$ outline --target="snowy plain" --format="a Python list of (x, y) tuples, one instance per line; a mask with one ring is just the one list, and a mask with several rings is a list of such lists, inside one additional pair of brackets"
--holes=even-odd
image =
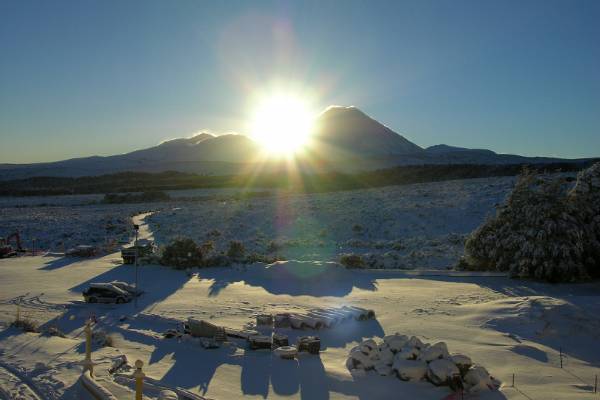
[[(481, 223), (505, 197), (514, 182), (511, 178), (492, 178), (484, 180), (460, 181), (282, 198), (174, 203), (156, 205), (78, 207), (90, 232), (105, 232), (104, 223), (94, 224), (99, 215), (127, 215), (138, 208), (158, 210), (143, 223), (140, 236), (155, 237), (164, 243), (173, 234), (188, 234), (200, 242), (210, 230), (220, 230), (220, 244), (236, 238), (257, 251), (271, 240), (301, 240), (301, 246), (289, 246), (289, 259), (297, 249), (314, 249), (313, 256), (267, 265), (261, 264), (183, 271), (153, 265), (140, 266), (140, 287), (146, 291), (136, 304), (96, 305), (82, 303), (81, 291), (91, 282), (118, 280), (134, 282), (134, 267), (122, 264), (118, 252), (87, 260), (52, 256), (27, 256), (0, 261), (0, 395), (20, 393), (21, 398), (87, 399), (77, 383), (84, 355), (83, 324), (92, 314), (98, 321), (97, 327), (114, 335), (114, 347), (93, 346), (96, 377), (120, 398), (132, 398), (131, 389), (113, 382), (107, 371), (114, 359), (124, 353), (130, 361), (143, 359), (147, 375), (173, 387), (177, 386), (216, 400), (241, 398), (357, 399), (443, 399), (451, 391), (425, 382), (411, 383), (369, 372), (365, 377), (353, 377), (344, 365), (349, 351), (362, 340), (399, 332), (431, 342), (445, 341), (452, 352), (466, 354), (503, 382), (500, 392), (483, 393), (480, 399), (594, 399), (593, 384), (600, 367), (600, 287), (599, 283), (554, 285), (472, 274), (454, 274), (445, 270), (462, 251), (462, 242), (446, 239), (451, 235), (465, 235)], [(321, 337), (323, 350), (319, 356), (304, 354), (294, 361), (275, 358), (270, 352), (250, 351), (241, 341), (210, 351), (193, 342), (162, 338), (162, 333), (190, 316), (239, 329), (254, 321), (257, 313), (307, 310), (316, 307), (351, 305), (373, 309), (378, 318), (318, 331), (284, 331), (291, 337), (316, 333)], [(409, 266), (442, 270), (424, 273), (400, 270), (346, 270), (331, 262), (340, 252), (397, 252), (408, 262), (411, 250), (428, 249)], [(18, 302), (22, 315), (47, 326), (56, 326), (67, 335), (63, 338), (21, 332), (7, 326), (15, 317)], [(72, 217), (66, 206), (53, 225), (67, 224)], [(250, 238), (258, 228), (265, 238), (255, 243)], [(370, 244), (362, 248), (345, 244), (352, 239)], [(45, 237), (51, 242), (55, 236), (49, 226)], [(324, 240), (325, 246), (314, 246), (310, 240)], [(391, 248), (399, 240), (406, 248)], [(427, 245), (437, 239), (442, 245)]]

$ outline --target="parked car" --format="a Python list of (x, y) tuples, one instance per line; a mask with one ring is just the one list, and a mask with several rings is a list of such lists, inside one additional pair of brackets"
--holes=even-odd
[(65, 254), (66, 256), (81, 257), (92, 257), (96, 255), (97, 251), (97, 250), (94, 246), (88, 245), (79, 245), (75, 247), (67, 250)]
[(120, 288), (112, 283), (91, 283), (89, 288), (83, 291), (83, 296), (86, 302), (91, 303), (111, 303), (122, 304), (131, 301), (133, 297), (132, 294), (127, 291)]

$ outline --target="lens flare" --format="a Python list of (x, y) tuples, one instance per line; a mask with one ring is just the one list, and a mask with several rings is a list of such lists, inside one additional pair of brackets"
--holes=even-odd
[(308, 143), (312, 131), (314, 116), (307, 104), (301, 98), (288, 94), (276, 94), (267, 97), (260, 101), (255, 111), (251, 127), (251, 135), (253, 139), (260, 143), (264, 150), (271, 155), (284, 156), (293, 154), (301, 150)]

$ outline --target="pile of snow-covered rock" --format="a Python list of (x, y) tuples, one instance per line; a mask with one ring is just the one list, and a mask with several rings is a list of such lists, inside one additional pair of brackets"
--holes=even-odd
[(545, 177), (530, 173), (523, 173), (505, 204), (499, 208), (496, 217), (487, 221), (468, 238), (465, 245), (465, 255), (458, 266), (465, 269), (508, 271), (513, 277), (528, 277), (556, 282), (585, 280), (600, 275), (600, 162), (579, 173), (574, 188), (566, 179), (559, 177)]
[(495, 390), (499, 388), (500, 382), (490, 375), (484, 367), (474, 365), (470, 358), (464, 355), (458, 354), (451, 355), (448, 350), (447, 345), (443, 342), (432, 344), (425, 343), (415, 336), (410, 337), (396, 333), (384, 337), (382, 342), (378, 343), (373, 339), (366, 340), (351, 350), (346, 365), (353, 376), (361, 376), (371, 369), (383, 376), (395, 376), (404, 381), (415, 381), (426, 380), (437, 386), (449, 385), (453, 390), (466, 390), (472, 392), (477, 392), (483, 390)]

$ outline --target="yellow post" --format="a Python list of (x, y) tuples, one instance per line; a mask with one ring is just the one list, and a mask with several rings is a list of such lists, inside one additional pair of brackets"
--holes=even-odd
[(91, 375), (93, 376), (93, 364), (91, 358), (91, 347), (92, 335), (91, 322), (88, 320), (84, 329), (86, 340), (85, 350), (86, 350), (85, 358), (84, 363), (84, 371), (89, 370)]
[(142, 400), (143, 396), (143, 380), (145, 376), (145, 375), (142, 371), (143, 362), (140, 360), (136, 360), (135, 365), (136, 369), (133, 375), (135, 379), (135, 400)]

